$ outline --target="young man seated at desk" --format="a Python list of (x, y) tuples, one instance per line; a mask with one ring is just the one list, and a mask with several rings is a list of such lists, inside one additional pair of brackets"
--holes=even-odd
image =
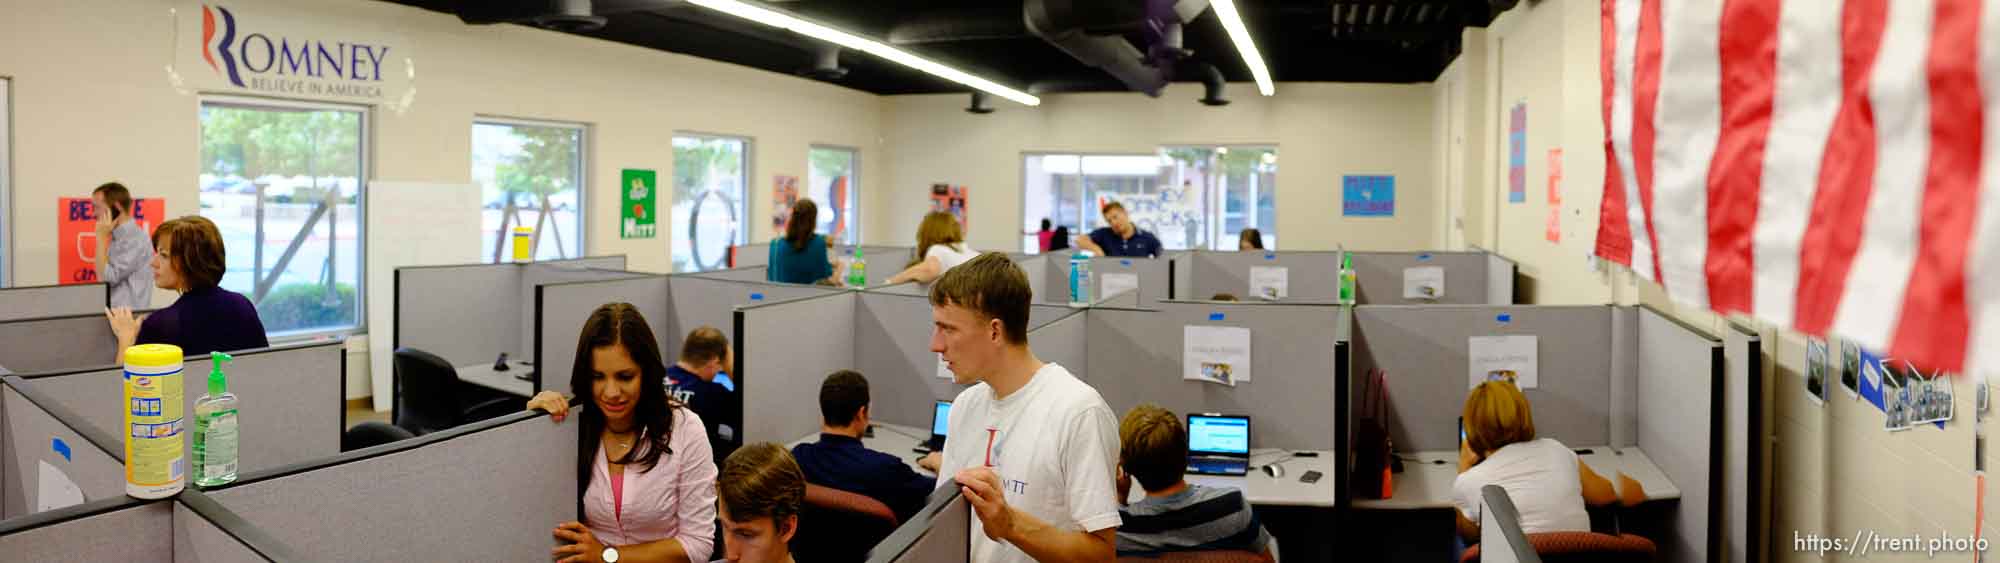
[(1132, 480), (1136, 479), (1145, 492), (1145, 498), (1119, 510), (1123, 525), (1116, 533), (1119, 556), (1198, 550), (1241, 550), (1271, 556), (1271, 537), (1261, 525), (1241, 489), (1208, 487), (1186, 482), (1188, 433), (1177, 414), (1149, 402), (1131, 409), (1120, 422), (1120, 468), (1116, 486), (1120, 503), (1124, 505)]
[(1512, 382), (1488, 381), (1472, 389), (1462, 411), (1464, 434), (1459, 453), (1459, 473), (1452, 486), (1458, 532), (1467, 543), (1478, 542), (1482, 489), (1486, 485), (1501, 485), (1518, 509), (1523, 534), (1565, 531), (1590, 531), (1590, 519), (1584, 507), (1608, 505), (1618, 501), (1629, 506), (1644, 500), (1644, 492), (1636, 481), (1621, 475), (1622, 496), (1610, 482), (1579, 460), (1576, 453), (1554, 438), (1536, 438), (1530, 406), (1524, 394)]
[[(867, 449), (861, 440), (870, 423), (869, 405), (870, 395), (867, 380), (858, 372), (842, 370), (829, 375), (821, 386), (819, 398), (823, 421), (822, 432), (818, 442), (797, 444), (792, 451), (808, 482), (869, 497), (882, 502), (894, 512), (899, 522), (908, 520), (924, 506), (928, 496), (936, 487), (936, 479), (919, 474), (894, 455)], [(927, 469), (935, 472), (941, 457), (934, 451), (918, 463)]]
[(717, 465), (735, 450), (740, 438), (741, 414), (740, 397), (715, 379), (733, 362), (733, 354), (726, 336), (720, 330), (703, 325), (690, 332), (686, 337), (677, 363), (667, 367), (667, 393), (684, 404), (702, 419)]
[(781, 446), (765, 441), (744, 447), (723, 461), (717, 481), (717, 513), (724, 532), (724, 560), (734, 563), (794, 563), (788, 543), (798, 530), (800, 510), (805, 498), (806, 482), (799, 467)]

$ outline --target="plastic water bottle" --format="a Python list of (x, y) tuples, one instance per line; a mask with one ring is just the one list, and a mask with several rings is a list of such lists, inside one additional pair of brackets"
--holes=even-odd
[(126, 491), (129, 496), (142, 499), (170, 498), (185, 488), (186, 463), (183, 438), (184, 408), (182, 385), (183, 352), (180, 347), (164, 344), (147, 344), (127, 348), (125, 353), (123, 414)]
[(846, 280), (846, 284), (851, 287), (865, 287), (867, 282), (866, 271), (866, 262), (863, 256), (862, 249), (857, 245), (854, 249)]
[(1078, 307), (1086, 306), (1090, 303), (1091, 283), (1090, 255), (1084, 252), (1076, 252), (1071, 255), (1069, 262), (1069, 305)]
[(1356, 296), (1356, 275), (1352, 263), (1352, 253), (1343, 253), (1341, 266), (1339, 272), (1339, 303), (1345, 305), (1355, 305)]
[(192, 448), (195, 472), (195, 484), (200, 487), (214, 487), (232, 482), (237, 479), (239, 454), (238, 397), (227, 391), (226, 377), (223, 371), (223, 364), (234, 359), (228, 355), (217, 351), (212, 354), (212, 369), (208, 379), (207, 393), (194, 404), (196, 424)]

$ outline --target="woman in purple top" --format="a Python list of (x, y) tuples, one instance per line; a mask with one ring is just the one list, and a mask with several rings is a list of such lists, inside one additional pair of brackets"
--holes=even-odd
[[(562, 543), (551, 552), (562, 563), (598, 563), (708, 562), (713, 554), (716, 525), (716, 468), (701, 418), (666, 393), (666, 368), (653, 332), (635, 307), (625, 302), (600, 306), (584, 323), (570, 380), (570, 392), (587, 401), (578, 406), (577, 488), (582, 520), (560, 523), (552, 533)], [(572, 412), (567, 399), (556, 391), (543, 391), (530, 400), (527, 408), (544, 410), (560, 423)]]
[(136, 344), (171, 344), (181, 348), (185, 356), (192, 357), (219, 351), (233, 351), (269, 347), (264, 328), (252, 303), (242, 295), (218, 287), (225, 270), (225, 249), (219, 230), (210, 220), (199, 216), (186, 216), (162, 223), (152, 235), (153, 253), (151, 267), (154, 286), (182, 293), (174, 303), (145, 317), (143, 323), (135, 319), (131, 310), (123, 307), (107, 310), (109, 321), (118, 341), (117, 360), (121, 364), (124, 350)]

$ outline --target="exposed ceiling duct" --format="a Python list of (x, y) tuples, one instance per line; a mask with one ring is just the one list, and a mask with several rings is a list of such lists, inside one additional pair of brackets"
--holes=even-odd
[[(1132, 90), (1155, 96), (1173, 79), (1173, 69), (1178, 59), (1189, 54), (1179, 46), (1180, 27), (1207, 9), (1208, 0), (1024, 0), (1023, 17), (1029, 31), (1078, 61), (1107, 73)], [(1136, 47), (1127, 38), (1128, 34), (1138, 36), (1145, 50)]]
[(535, 16), (532, 21), (536, 26), (564, 32), (579, 32), (592, 31), (603, 28), (607, 22), (607, 18), (592, 13), (592, 0), (553, 0), (550, 12)]

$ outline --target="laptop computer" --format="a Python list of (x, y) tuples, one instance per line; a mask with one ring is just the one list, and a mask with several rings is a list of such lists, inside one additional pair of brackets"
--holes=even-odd
[(1188, 414), (1187, 419), (1188, 437), (1188, 473), (1204, 475), (1219, 475), (1242, 476), (1248, 474), (1249, 468), (1251, 427), (1249, 417), (1212, 414)]
[(939, 400), (935, 401), (931, 435), (926, 444), (928, 451), (937, 452), (942, 452), (948, 432), (949, 414), (952, 405), (952, 401)]

